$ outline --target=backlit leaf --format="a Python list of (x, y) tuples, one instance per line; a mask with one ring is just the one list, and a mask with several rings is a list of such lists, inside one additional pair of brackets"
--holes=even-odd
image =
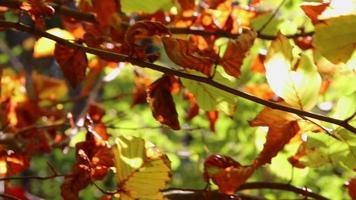
[(64, 75), (67, 79), (72, 87), (76, 87), (79, 84), (85, 79), (85, 75), (86, 69), (88, 65), (88, 61), (85, 52), (79, 49), (75, 49), (56, 43), (54, 54), (56, 59), (62, 70), (64, 74)]
[[(42, 37), (36, 41), (34, 48), (33, 56), (36, 58), (51, 56), (54, 54), (55, 44), (56, 43), (52, 40)], [(73, 35), (69, 32), (65, 30), (58, 28), (53, 28), (46, 31), (47, 32), (54, 35), (67, 40), (73, 40), (75, 39)]]
[(255, 31), (251, 30), (246, 30), (235, 40), (229, 40), (227, 46), (227, 47), (223, 56), (219, 62), (223, 67), (226, 73), (230, 75), (235, 77), (239, 77), (240, 75), (240, 68), (243, 63), (243, 59), (245, 58), (246, 54), (250, 49), (252, 46), (257, 35)]
[(211, 74), (211, 70), (212, 66), (215, 62), (215, 55), (206, 54), (205, 51), (201, 51), (197, 46), (192, 45), (192, 43), (187, 40), (185, 40), (169, 37), (163, 37), (162, 40), (166, 52), (168, 56), (174, 63), (183, 67), (184, 68), (193, 69), (198, 71), (208, 76), (212, 75)]
[(313, 46), (326, 58), (333, 63), (336, 64), (340, 62), (344, 63), (348, 61), (354, 51), (356, 47), (356, 37), (354, 37), (356, 32), (356, 15), (345, 15), (347, 16), (342, 16), (328, 19), (323, 21), (322, 23), (318, 23), (315, 27), (315, 34), (313, 40)]
[(267, 163), (270, 163), (272, 158), (277, 155), (278, 152), (282, 150), (285, 145), (298, 133), (299, 127), (297, 121), (299, 119), (296, 115), (289, 113), (273, 109), (266, 107), (261, 111), (255, 119), (249, 122), (251, 126), (268, 126), (268, 131), (266, 141), (264, 145), (263, 149), (255, 160), (254, 163), (255, 166), (258, 167)]
[(147, 100), (152, 110), (152, 113), (156, 120), (163, 124), (167, 125), (175, 130), (180, 130), (180, 125), (178, 119), (178, 114), (176, 110), (175, 105), (173, 98), (171, 94), (172, 84), (171, 77), (167, 76), (164, 76), (152, 83), (149, 87), (147, 91)]
[[(190, 92), (194, 94), (195, 97), (200, 108), (206, 111), (218, 110), (223, 112), (226, 114), (230, 115), (234, 113), (237, 101), (237, 99), (234, 95), (221, 90), (211, 86), (204, 83), (199, 82), (182, 78), (181, 80), (183, 84)], [(213, 79), (218, 82), (224, 84), (228, 86), (234, 84), (225, 78), (217, 71)]]
[(311, 57), (307, 52), (303, 53), (295, 69), (294, 70), (293, 62), (292, 47), (287, 38), (281, 34), (279, 34), (276, 40), (273, 41), (269, 49), (265, 60), (266, 74), (267, 81), (274, 92), (285, 100), (291, 106), (304, 110), (309, 110), (315, 106), (321, 85), (321, 78)]
[(143, 140), (143, 139), (135, 137), (126, 137), (123, 136), (116, 138), (115, 144), (112, 148), (114, 154), (115, 166), (117, 171), (116, 175), (120, 192), (120, 199), (124, 200), (145, 199), (159, 200), (164, 199), (163, 195), (160, 191), (165, 187), (170, 178), (170, 162), (166, 155), (161, 152), (151, 143)]
[(352, 178), (348, 183), (347, 188), (348, 188), (348, 192), (350, 196), (352, 199), (356, 199), (356, 178)]
[(207, 182), (210, 178), (219, 188), (219, 191), (226, 194), (234, 194), (241, 184), (243, 184), (253, 173), (255, 169), (253, 166), (242, 166), (236, 161), (230, 157), (217, 154), (213, 154), (206, 158), (204, 165), (204, 177)]
[(329, 6), (330, 2), (304, 2), (301, 6), (302, 9), (305, 13), (312, 21), (314, 23), (318, 22), (318, 16)]
[(206, 114), (210, 124), (210, 129), (213, 133), (214, 132), (216, 131), (215, 126), (216, 128), (216, 123), (218, 119), (219, 114), (218, 111), (207, 111)]

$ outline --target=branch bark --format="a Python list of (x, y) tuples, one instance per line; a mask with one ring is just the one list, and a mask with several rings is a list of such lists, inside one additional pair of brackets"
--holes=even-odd
[[(201, 29), (179, 28), (169, 27), (170, 32), (173, 34), (191, 34), (205, 36), (209, 36), (214, 35), (218, 37), (237, 38), (239, 34), (227, 32), (222, 30), (208, 31)], [(96, 16), (92, 13), (87, 13), (83, 12), (73, 9), (67, 7), (67, 6), (60, 5), (53, 3), (49, 3), (55, 10), (59, 14), (65, 16), (74, 18), (78, 20), (81, 20), (89, 22), (96, 23)], [(3, 6), (14, 9), (18, 9), (22, 2), (17, 0), (0, 0), (0, 6)], [(288, 35), (285, 36), (288, 38), (293, 38), (311, 36), (315, 33), (312, 30), (311, 32), (299, 33)], [(258, 32), (258, 38), (265, 40), (272, 40), (276, 39), (276, 35), (268, 35)], [(130, 24), (125, 24), (128, 26)]]
[(280, 104), (265, 100), (230, 87), (215, 81), (210, 78), (206, 77), (199, 76), (176, 70), (166, 67), (147, 62), (130, 57), (126, 55), (116, 53), (101, 49), (93, 48), (84, 46), (80, 44), (74, 43), (58, 37), (49, 33), (31, 27), (20, 23), (11, 22), (0, 20), (0, 27), (14, 29), (20, 31), (26, 32), (40, 37), (45, 37), (49, 39), (53, 40), (60, 44), (73, 48), (79, 49), (88, 53), (96, 55), (104, 59), (113, 60), (121, 62), (128, 62), (132, 64), (143, 68), (147, 68), (167, 74), (176, 76), (204, 83), (232, 94), (265, 106), (275, 109), (304, 116), (338, 125), (356, 134), (356, 128), (350, 125), (348, 121), (332, 118), (322, 115), (305, 111), (290, 107), (284, 106)]

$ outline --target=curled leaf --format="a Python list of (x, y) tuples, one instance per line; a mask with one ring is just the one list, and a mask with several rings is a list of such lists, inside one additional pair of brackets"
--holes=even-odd
[(163, 124), (167, 125), (175, 130), (180, 130), (180, 125), (178, 119), (178, 114), (176, 110), (175, 105), (173, 98), (171, 94), (172, 84), (171, 78), (173, 77), (168, 76), (164, 76), (152, 83), (149, 87), (147, 93), (147, 100), (152, 110), (152, 113), (156, 120)]
[(192, 45), (189, 41), (170, 37), (163, 37), (162, 40), (166, 52), (168, 56), (174, 63), (183, 67), (184, 68), (193, 69), (203, 73), (208, 76), (212, 75), (211, 74), (211, 69), (216, 60), (216, 55), (211, 55), (211, 52), (207, 53), (206, 51), (202, 51), (196, 46)]
[(229, 40), (226, 50), (223, 56), (219, 61), (219, 62), (223, 67), (226, 73), (230, 75), (235, 77), (239, 77), (241, 65), (243, 64), (243, 59), (245, 58), (246, 54), (252, 46), (256, 37), (257, 37), (257, 33), (255, 31), (251, 30), (244, 30), (244, 32), (235, 40)]
[(75, 49), (56, 43), (55, 49), (54, 51), (54, 55), (61, 68), (63, 72), (65, 77), (66, 77), (72, 87), (75, 87), (81, 83), (85, 78), (85, 72), (88, 65), (88, 61), (85, 52), (79, 49)]

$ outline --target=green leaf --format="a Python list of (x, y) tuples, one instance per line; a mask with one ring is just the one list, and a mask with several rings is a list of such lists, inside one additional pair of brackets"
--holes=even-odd
[(120, 192), (120, 199), (124, 200), (145, 199), (163, 199), (163, 195), (160, 191), (165, 187), (170, 178), (171, 169), (170, 168), (170, 162), (165, 154), (161, 153), (153, 144), (143, 140), (142, 138), (125, 136), (127, 137), (121, 136), (116, 139), (115, 144), (112, 149), (113, 149), (115, 165), (117, 171), (116, 175)]
[(315, 30), (315, 34), (313, 38), (313, 44), (320, 53), (329, 60), (333, 63), (337, 63), (342, 62), (344, 63), (348, 61), (354, 51), (356, 47), (356, 15), (347, 15), (328, 19), (316, 25)]
[(153, 13), (160, 9), (165, 10), (169, 10), (173, 5), (173, 1), (169, 0), (157, 0), (151, 1), (133, 0), (121, 0), (122, 10), (123, 12), (127, 13), (138, 12)]
[[(198, 104), (201, 109), (208, 111), (219, 110), (229, 115), (233, 114), (233, 112), (237, 102), (237, 97), (232, 94), (226, 92), (204, 83), (187, 79), (181, 78), (182, 82), (185, 87), (191, 92), (195, 95)], [(213, 79), (215, 81), (225, 85), (232, 85), (233, 83), (224, 77), (217, 71)]]
[(335, 166), (341, 166), (352, 170), (356, 170), (356, 146), (355, 142), (356, 138), (352, 133), (344, 129), (339, 129), (335, 134), (341, 140), (337, 140), (325, 134), (319, 133), (308, 133), (308, 138), (306, 143), (306, 147), (305, 154), (300, 160), (305, 166), (314, 167), (319, 167), (324, 165), (331, 164)]
[(279, 33), (277, 39), (272, 42), (265, 60), (266, 76), (268, 82), (274, 92), (285, 100), (289, 105), (305, 110), (309, 110), (314, 107), (317, 102), (317, 98), (321, 85), (321, 78), (313, 62), (312, 58), (307, 52), (303, 53), (295, 69), (293, 69), (293, 57), (292, 50), (293, 48), (286, 37)]
[(343, 120), (353, 115), (356, 111), (356, 103), (355, 105), (356, 99), (356, 91), (354, 91), (354, 92), (348, 95), (344, 96), (341, 97), (338, 101), (334, 109), (334, 112), (332, 116), (334, 118)]

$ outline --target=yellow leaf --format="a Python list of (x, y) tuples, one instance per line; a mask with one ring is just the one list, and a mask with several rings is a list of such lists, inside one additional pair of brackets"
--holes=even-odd
[(160, 200), (164, 198), (160, 190), (164, 188), (170, 179), (171, 168), (170, 167), (170, 162), (165, 154), (159, 151), (152, 143), (145, 141), (141, 138), (133, 137), (127, 137), (121, 136), (116, 139), (116, 143), (113, 147), (115, 166), (117, 170), (116, 175), (120, 192), (119, 192), (121, 200), (147, 199)]
[[(33, 55), (35, 58), (39, 58), (43, 57), (52, 56), (54, 51), (55, 46), (55, 42), (52, 40), (42, 37), (40, 38), (39, 38), (35, 44), (34, 49)], [(53, 28), (46, 31), (47, 32), (54, 35), (59, 37), (63, 39), (69, 40), (73, 40), (75, 39), (73, 35), (69, 32), (65, 30), (58, 28)]]

